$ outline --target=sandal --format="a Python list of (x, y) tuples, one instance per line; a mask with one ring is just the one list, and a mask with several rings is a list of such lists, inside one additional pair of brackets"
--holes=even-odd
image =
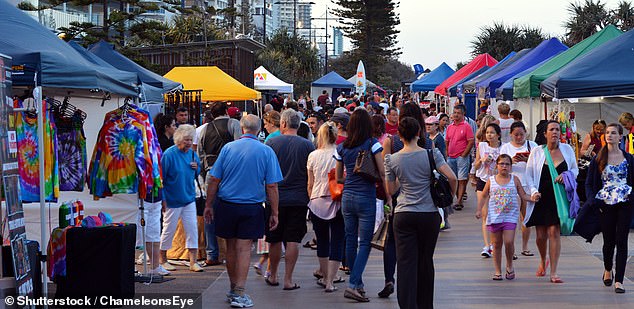
[(497, 281), (502, 281), (503, 279), (501, 274), (495, 274), (494, 276), (493, 274), (492, 280)]
[(550, 280), (551, 283), (564, 283), (564, 282), (560, 277), (556, 276), (557, 277), (551, 277)]
[(543, 269), (540, 264), (536, 273), (537, 278), (538, 277), (544, 277), (546, 273), (545, 267), (546, 269), (549, 265), (549, 260), (546, 260), (545, 266)]
[(334, 281), (333, 279), (333, 283), (342, 283), (346, 281), (344, 278), (340, 277), (336, 278)]
[(360, 292), (354, 289), (350, 288), (346, 288), (346, 289), (344, 292), (344, 297), (350, 299), (354, 300), (358, 302), (369, 302), (369, 299), (361, 294)]
[(327, 288), (323, 291), (326, 293), (331, 293), (336, 291), (339, 289), (335, 286), (333, 286), (333, 287), (329, 289), (330, 288)]
[(318, 279), (316, 282), (316, 284), (323, 288), (326, 288), (326, 283), (322, 280), (324, 279)]
[(522, 255), (527, 256), (534, 256), (534, 254), (529, 250), (523, 250), (521, 253)]
[(511, 280), (515, 279), (515, 274), (514, 270), (510, 271), (510, 273), (507, 269), (505, 277), (507, 280)]
[(317, 271), (315, 271), (314, 273), (313, 271), (313, 276), (317, 279), (322, 279), (323, 277), (324, 276)]

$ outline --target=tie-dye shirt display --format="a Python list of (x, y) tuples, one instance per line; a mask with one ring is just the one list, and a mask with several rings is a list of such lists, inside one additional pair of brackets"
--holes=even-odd
[(148, 113), (132, 104), (128, 104), (105, 115), (103, 126), (100, 130), (90, 164), (87, 182), (91, 193), (96, 199), (119, 193), (137, 193), (141, 199), (150, 196), (158, 196), (158, 191), (162, 186), (160, 164), (161, 152), (156, 133)]
[[(26, 112), (18, 112), (16, 119), (16, 127), (18, 151), (18, 164), (19, 168), (21, 197), (23, 202), (39, 202), (39, 162), (37, 128), (37, 115)], [(56, 202), (59, 195), (59, 176), (57, 150), (57, 139), (55, 123), (51, 116), (50, 111), (46, 110), (46, 101), (43, 99), (43, 108), (46, 112), (44, 119), (44, 162), (45, 200), (51, 202)], [(22, 107), (22, 102), (15, 100), (14, 107)]]
[(86, 144), (86, 140), (83, 128), (83, 120), (81, 117), (81, 112), (77, 111), (70, 119), (54, 113), (57, 130), (58, 149), (60, 184), (60, 191), (83, 191), (86, 177), (87, 163)]

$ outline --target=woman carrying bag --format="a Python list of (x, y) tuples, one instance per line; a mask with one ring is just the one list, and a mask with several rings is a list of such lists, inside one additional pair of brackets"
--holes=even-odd
[[(431, 165), (435, 164), (437, 170), (447, 178), (451, 187), (451, 192), (455, 192), (457, 185), (456, 177), (445, 161), (443, 156), (437, 149), (427, 150), (417, 145), (421, 128), (418, 121), (410, 117), (405, 117), (399, 122), (398, 133), (405, 146), (398, 153), (385, 155), (385, 163), (387, 192), (390, 196), (400, 189), (394, 211), (393, 227), (396, 244), (397, 266), (397, 297), (400, 308), (433, 308), (434, 282), (434, 273), (433, 256), (440, 228), (441, 218), (437, 208), (434, 204), (430, 190), (431, 179), (433, 171)], [(433, 156), (428, 153), (433, 150)], [(433, 157), (434, 163), (429, 161)]]
[[(561, 133), (559, 123), (553, 120), (547, 122), (545, 135), (546, 139), (546, 145), (534, 148), (529, 155), (526, 168), (526, 180), (530, 190), (530, 194), (536, 202), (528, 202), (527, 206), (525, 223), (527, 227), (536, 226), (536, 244), (541, 258), (536, 274), (538, 278), (546, 275), (546, 269), (550, 261), (550, 283), (563, 283), (562, 279), (557, 275), (557, 269), (561, 248), (561, 233), (571, 234), (573, 222), (568, 216), (568, 202), (563, 187), (564, 178), (562, 174), (568, 171), (576, 178), (578, 174), (578, 170), (575, 153), (571, 146), (560, 142)], [(550, 260), (545, 256), (548, 251)]]
[[(606, 147), (602, 148), (591, 162), (589, 168), (586, 183), (587, 204), (583, 207), (599, 207), (599, 220), (603, 237), (603, 253), (604, 269), (602, 280), (605, 286), (611, 286), (614, 280), (615, 293), (624, 293), (623, 282), (628, 255), (628, 238), (634, 205), (634, 198), (632, 194), (632, 188), (634, 180), (634, 156), (618, 148), (623, 135), (623, 129), (619, 124), (613, 123), (607, 126), (605, 133)], [(616, 271), (612, 272), (615, 246), (616, 248)]]

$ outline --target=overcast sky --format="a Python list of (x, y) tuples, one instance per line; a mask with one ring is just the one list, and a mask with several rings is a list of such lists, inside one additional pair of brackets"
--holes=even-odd
[[(400, 60), (411, 65), (418, 63), (422, 64), (424, 68), (434, 69), (443, 62), (454, 68), (457, 62), (471, 60), (470, 43), (473, 37), (478, 34), (481, 26), (492, 25), (494, 21), (502, 21), (507, 24), (529, 25), (535, 27), (541, 27), (545, 33), (558, 37), (564, 34), (563, 24), (569, 15), (566, 9), (570, 2), (579, 2), (583, 0), (430, 0), (400, 0), (400, 6), (397, 10), (400, 15), (398, 46), (402, 48), (402, 54)], [(313, 16), (323, 16), (327, 4), (330, 8), (335, 6), (330, 0), (311, 0), (316, 3), (313, 7)], [(601, 0), (610, 9), (615, 8), (619, 0)]]

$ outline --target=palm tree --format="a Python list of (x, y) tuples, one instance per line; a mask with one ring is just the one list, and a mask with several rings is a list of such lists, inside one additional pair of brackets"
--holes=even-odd
[(568, 9), (567, 9), (571, 16), (569, 18), (564, 24), (565, 28), (567, 29), (565, 42), (569, 47), (581, 41), (599, 31), (610, 23), (610, 15), (604, 4), (599, 0), (595, 4), (594, 0), (585, 0), (585, 3), (570, 3)]
[(480, 32), (471, 43), (472, 48), (471, 55), (476, 56), (483, 53), (487, 53), (497, 59), (501, 59), (511, 52), (527, 48), (534, 47), (546, 38), (541, 29), (528, 26), (519, 26), (515, 25), (507, 26), (500, 22), (494, 22), (493, 26), (486, 26), (482, 27)]
[(611, 22), (622, 30), (627, 31), (634, 28), (634, 7), (632, 7), (632, 3), (627, 1), (622, 1), (618, 3), (617, 8), (611, 11)]

